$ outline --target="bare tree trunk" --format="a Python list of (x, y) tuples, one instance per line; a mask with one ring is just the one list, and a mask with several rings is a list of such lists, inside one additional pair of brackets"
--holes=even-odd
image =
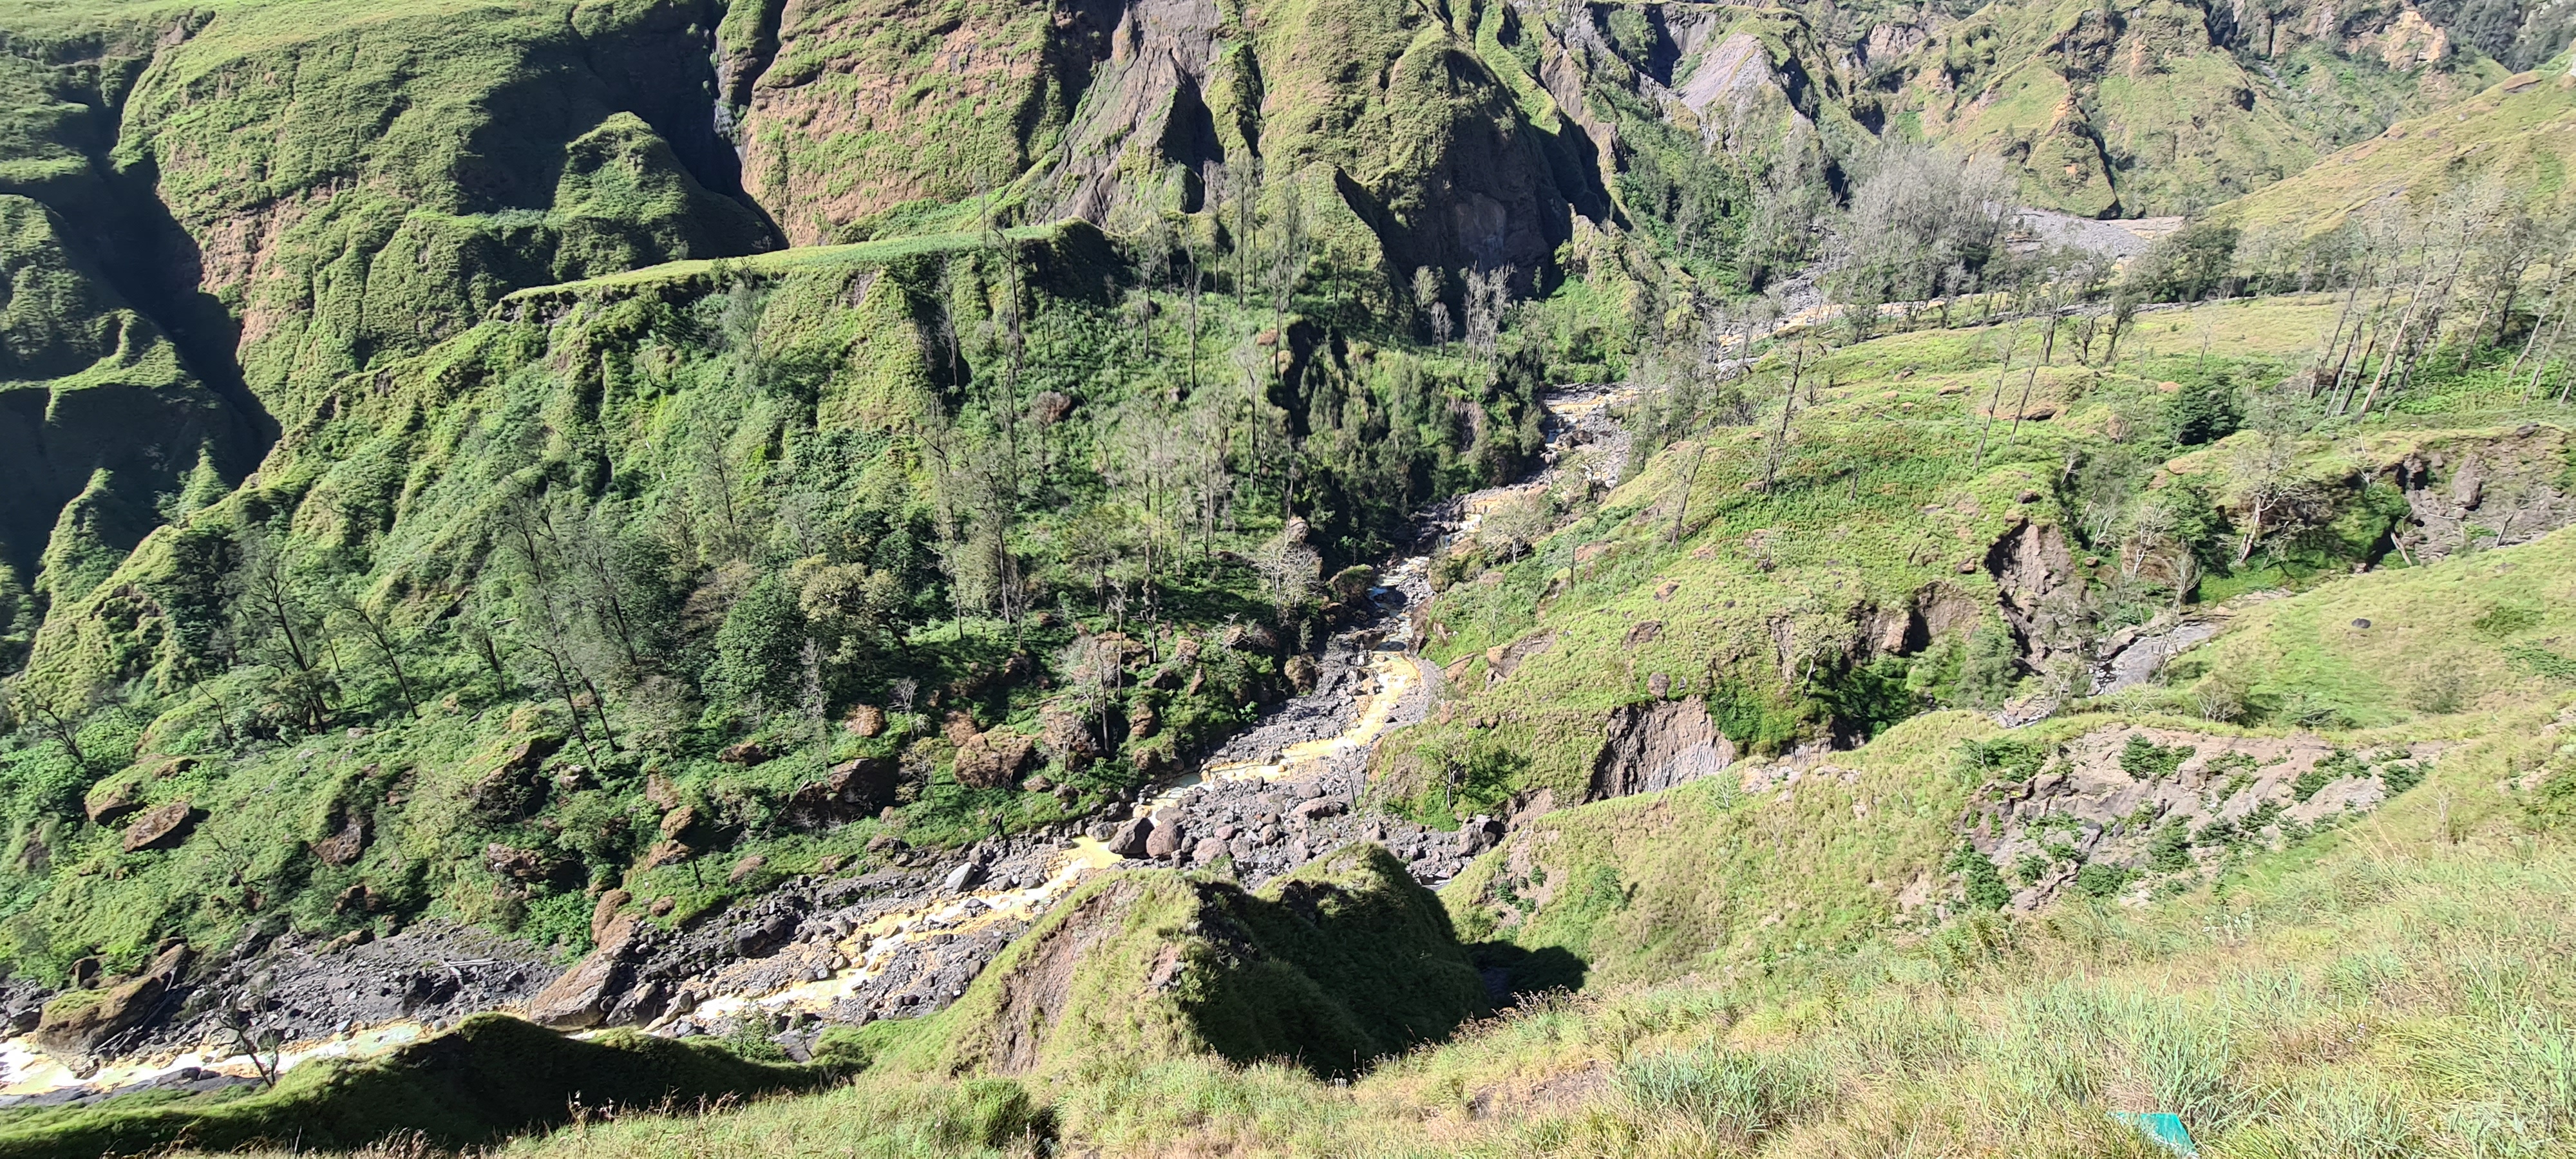
[[(2350, 316), (2361, 285), (2357, 278), (2348, 293), (2319, 361), (2318, 369), (2322, 370), (2326, 362), (2333, 359), (2337, 348), (2345, 339), (2344, 328)], [(2312, 400), (2317, 392), (2318, 383), (2317, 376), (2311, 373), (2308, 396)]]
[(1705, 441), (1695, 447), (1688, 468), (1685, 472), (1676, 502), (1676, 510), (1672, 527), (1668, 536), (1668, 542), (1676, 545), (1681, 541), (1684, 529), (1686, 513), (1705, 452)]
[(2025, 385), (2017, 404), (2015, 416), (2008, 430), (2008, 436), (2005, 446), (2010, 447), (2017, 437), (2018, 427), (2022, 422), (2034, 384), (2037, 370), (2048, 362), (2053, 346), (2053, 340), (2056, 329), (2056, 318), (2052, 312), (2047, 321), (2047, 328), (2043, 338), (2043, 348), (2039, 362), (2031, 367), (2025, 381)]
[(1986, 422), (1981, 425), (1973, 465), (1981, 468), (1991, 427), (2000, 409), (2000, 398), (2008, 376), (2013, 352), (2017, 347), (2020, 327), (2017, 321), (2012, 331), (2008, 333), (2008, 340), (1998, 372), (1998, 377), (1990, 401)]
[(1805, 349), (1802, 342), (1794, 351), (1793, 367), (1784, 396), (1782, 417), (1765, 472), (1764, 486), (1766, 493), (1773, 487), (1781, 461), (1785, 454), (1785, 445), (1794, 411), (1797, 391), (1802, 373)]
[[(2540, 314), (2536, 316), (2530, 333), (2527, 337), (2525, 345), (2519, 353), (2508, 371), (2507, 382), (2519, 376), (2520, 368), (2534, 349), (2543, 330), (2548, 328), (2550, 321), (2548, 308), (2544, 307)], [(2523, 397), (2528, 398), (2527, 391)]]

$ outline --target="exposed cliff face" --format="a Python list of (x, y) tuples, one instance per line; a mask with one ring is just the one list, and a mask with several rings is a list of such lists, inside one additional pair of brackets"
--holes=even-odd
[[(1077, 216), (1129, 232), (1162, 213), (1203, 209), (1215, 167), (1228, 165), (1238, 188), (1260, 164), (1265, 188), (1295, 185), (1327, 254), (1345, 264), (1400, 273), (1414, 266), (1546, 268), (1578, 215), (1602, 218), (1609, 207), (1582, 128), (1525, 110), (1504, 72), (1519, 66), (1487, 59), (1471, 32), (1443, 24), (1430, 11), (1385, 0), (1255, 6), (1232, 14), (1205, 0), (1075, 4), (983, 2), (941, 19), (889, 0), (799, 3), (779, 7), (774, 37), (741, 12), (727, 25), (723, 85), (735, 95), (746, 185), (797, 244), (853, 240), (900, 228), (919, 213), (1021, 180), (1034, 214)], [(1496, 9), (1460, 22), (1509, 20)]]
[(249, 7), (16, 30), (0, 54), (0, 98), (26, 113), (0, 151), (0, 276), (10, 285), (0, 374), (0, 556), (32, 591), (60, 601), (87, 593), (42, 572), (101, 572), (162, 520), (163, 501), (195, 487), (199, 505), (248, 472), (280, 428), (308, 422), (334, 380), (465, 330), (510, 290), (685, 257), (748, 253), (771, 245), (771, 230), (737, 191), (736, 158), (713, 126), (706, 32), (714, 9), (699, 0), (427, 13), (393, 6)]
[(321, 22), (305, 9), (232, 10), (164, 30), (120, 107), (116, 156), (123, 171), (146, 175), (196, 251), (200, 287), (238, 310), (245, 379), (287, 426), (302, 421), (332, 379), (425, 347), (474, 323), (509, 290), (683, 257), (752, 252), (770, 244), (757, 213), (734, 197), (733, 155), (714, 134), (707, 55), (711, 8), (694, 0), (661, 0), (612, 8), (568, 4), (483, 12), (341, 11)]
[(1909, 56), (1900, 104), (1911, 104), (1926, 136), (2004, 155), (2023, 167), (2026, 189), (2036, 201), (2080, 215), (2129, 216), (2181, 212), (2260, 187), (2305, 168), (2325, 152), (2377, 132), (2397, 116), (2458, 95), (2477, 64), (2456, 58), (2445, 32), (2410, 4), (2212, 5), (2155, 1), (2062, 11), (2000, 2), (1940, 30)]
[(1224, 88), (1214, 99), (1230, 106), (1254, 78), (1236, 74), (1253, 69), (1248, 56), (1226, 56), (1220, 42), (1224, 20), (1213, 0), (1137, 0), (1127, 6), (1104, 41), (1106, 56), (1091, 68), (1092, 87), (1068, 129), (1061, 158), (1048, 176), (1057, 215), (1119, 225), (1152, 212), (1195, 211), (1205, 206), (1207, 167), (1247, 153), (1252, 147), (1237, 116), (1221, 131), (1211, 107), (1211, 86)]
[(2348, 752), (2312, 736), (2238, 739), (2130, 726), (2088, 733), (2059, 746), (2035, 773), (1982, 785), (1961, 822), (1972, 847), (1989, 858), (2015, 888), (2010, 903), (2016, 910), (2034, 911), (2070, 890), (2127, 892), (2134, 881), (2177, 876), (2194, 882), (2244, 847), (2268, 848), (2363, 815), (2421, 780), (2446, 746), (2436, 741), (2394, 745), (2366, 754)]
[[(83, 596), (159, 519), (156, 506), (188, 489), (191, 474), (202, 462), (241, 470), (255, 451), (256, 435), (245, 416), (195, 377), (164, 333), (70, 247), (62, 219), (30, 198), (0, 194), (0, 497), (0, 564), (21, 577), (32, 592), (57, 600)], [(0, 616), (0, 641), (10, 637), (9, 620), (39, 612), (30, 603)], [(0, 642), (0, 670), (14, 667), (14, 648)], [(209, 478), (198, 489), (220, 491), (219, 481)]]
[(1672, 701), (1659, 701), (1613, 710), (1607, 726), (1608, 739), (1596, 760), (1589, 799), (1600, 799), (1657, 791), (1719, 772), (1733, 763), (1737, 754), (1734, 744), (1717, 731), (1701, 698)]
[(774, 216), (789, 243), (803, 245), (862, 239), (878, 232), (887, 213), (915, 202), (946, 203), (1009, 184), (1058, 138), (1080, 93), (1096, 44), (1111, 26), (1100, 14), (1038, 0), (981, 0), (940, 9), (910, 0), (769, 0), (766, 4), (740, 3), (726, 26), (722, 80), (747, 192)]

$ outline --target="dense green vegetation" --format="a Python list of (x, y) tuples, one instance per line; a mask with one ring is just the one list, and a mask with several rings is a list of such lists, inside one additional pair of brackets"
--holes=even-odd
[[(1253, 892), (1219, 876), (1119, 873), (1078, 890), (939, 1015), (832, 1037), (857, 1086), (756, 1108), (578, 1123), (529, 1152), (1173, 1150), (1847, 1153), (1906, 1136), (1949, 1152), (2143, 1149), (2099, 1111), (2179, 1107), (2229, 1155), (2565, 1144), (2566, 1092), (2512, 1078), (2566, 1047), (2550, 967), (2479, 982), (2558, 934), (2548, 910), (2471, 957), (2421, 921), (2449, 905), (2488, 925), (2561, 875), (2562, 757), (2538, 741), (2576, 667), (2561, 598), (2576, 507), (2566, 20), (2538, 10), (1991, 4), (1964, 11), (1298, 0), (1200, 7), (746, 0), (5, 1), (0, 40), (0, 969), (76, 1007), (176, 938), (211, 953), (255, 930), (338, 936), (454, 920), (577, 955), (616, 888), (643, 920), (683, 926), (809, 871), (846, 872), (1081, 818), (1179, 770), (1290, 691), (1290, 660), (1359, 616), (1375, 567), (1416, 549), (1426, 507), (1473, 493), (1473, 527), (1432, 549), (1420, 653), (1444, 670), (1431, 719), (1377, 745), (1365, 802), (1443, 829), (1551, 805), (1434, 899), (1383, 849), (1352, 846)], [(482, 1020), (388, 1061), (310, 1072), (255, 1096), (36, 1115), (0, 1129), (28, 1154), (279, 1142), (359, 1146), (401, 1125), (451, 1147), (554, 1124), (570, 1091), (632, 1106), (816, 1082), (704, 1048), (622, 1038), (585, 1047)], [(2342, 761), (2287, 788), (2299, 806), (2345, 780), (2378, 786), (2369, 818), (2153, 831), (2145, 865), (1977, 853), (1968, 811), (2059, 776), (2064, 745), (2134, 721), (2267, 738), (2323, 729)], [(1744, 767), (1632, 799), (1594, 802), (1626, 721), (1653, 714)], [(1547, 387), (1617, 381), (1621, 445), (1548, 447)], [(2095, 666), (2129, 640), (2205, 616), (2225, 633), (2113, 692)], [(2132, 247), (2023, 212), (2195, 216)], [(2191, 757), (2138, 735), (2117, 767), (2160, 784)], [(567, 1085), (516, 1088), (498, 1055), (559, 1051)], [(2318, 949), (2320, 913), (2367, 931), (2372, 949)], [(2460, 748), (2433, 765), (2379, 754), (2435, 737)], [(2009, 911), (2064, 866), (2050, 910)]]

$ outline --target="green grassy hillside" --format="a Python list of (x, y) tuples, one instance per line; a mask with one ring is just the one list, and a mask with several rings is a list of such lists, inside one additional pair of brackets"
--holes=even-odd
[(2333, 228), (2373, 204), (2394, 198), (2422, 205), (2446, 192), (2472, 185), (2484, 174), (2508, 174), (2527, 183), (2531, 197), (2564, 204), (2568, 197), (2567, 167), (2576, 155), (2576, 87), (2567, 78), (2566, 57), (2531, 72), (2514, 75), (2456, 105), (2393, 125), (2380, 135), (2337, 152), (2293, 178), (2235, 200), (2215, 211), (2252, 227), (2290, 227), (2312, 231)]
[[(1918, 721), (1842, 758), (1859, 777), (1803, 779), (1771, 799), (1712, 784), (1565, 811), (1527, 834), (1544, 853), (1506, 845), (1459, 885), (1496, 883), (1530, 865), (1573, 870), (1520, 933), (1533, 944), (1580, 945), (1626, 979), (1521, 1008), (1339, 1087), (1281, 1065), (1238, 1066), (1191, 1054), (1148, 1061), (1110, 1051), (1048, 1083), (1038, 1116), (992, 1079), (942, 1086), (885, 1066), (835, 1092), (711, 1114), (633, 1117), (514, 1145), (509, 1154), (598, 1156), (755, 1148), (778, 1154), (986, 1155), (1080, 1146), (1117, 1154), (1202, 1149), (1241, 1154), (1837, 1154), (1900, 1145), (1926, 1153), (2163, 1154), (2112, 1112), (2175, 1111), (2207, 1154), (2550, 1154), (2569, 1145), (2562, 966), (2568, 850), (2554, 810), (2569, 772), (2565, 686), (2500, 709), (2470, 709), (2433, 726), (2456, 741), (2423, 781), (2380, 809), (2276, 852), (2246, 851), (2195, 887), (2151, 901), (2069, 899), (2034, 919), (1984, 914), (1956, 893), (1950, 920), (1840, 937), (1828, 906), (1887, 895), (1858, 879), (1935, 857), (1963, 781), (1948, 759), (1957, 740), (1993, 735), (1992, 725), (1951, 717)], [(2510, 564), (2564, 583), (2555, 540), (2427, 569), (2344, 580), (2276, 605), (2293, 611)], [(2408, 620), (2425, 631), (2466, 631), (2476, 609), (2455, 604)], [(1724, 968), (1669, 958), (1671, 944), (1703, 946), (1723, 927)], [(1607, 856), (1619, 887), (1586, 889), (1582, 857)], [(2224, 641), (2256, 641), (2274, 629), (2240, 624)]]
[[(1428, 718), (1375, 746), (1362, 799), (1485, 855), (1434, 897), (1383, 849), (1354, 845), (1252, 891), (1218, 873), (1114, 873), (1077, 890), (935, 1016), (830, 1037), (853, 1085), (750, 1105), (636, 1106), (817, 1082), (696, 1046), (617, 1037), (583, 1048), (497, 1022), (258, 1094), (0, 1115), (0, 1155), (264, 1144), (365, 1145), (398, 1126), (523, 1153), (2151, 1153), (2111, 1112), (2181, 1112), (2212, 1154), (2546, 1154), (2570, 1145), (2560, 915), (2573, 524), (2567, 88), (2556, 19), (2520, 9), (1995, 3), (1955, 13), (1702, 5), (683, 0), (0, 1), (0, 974), (57, 1031), (139, 967), (291, 930), (319, 944), (453, 921), (568, 961), (620, 914), (674, 928), (726, 920), (790, 876), (918, 868), (996, 835), (1067, 832), (1181, 771), (1311, 676), (1310, 650), (1366, 617), (1378, 568), (1425, 549), (1433, 597), (1404, 623), (1436, 679)], [(2083, 216), (2208, 212), (2130, 258), (2036, 243), (2014, 199)], [(1563, 383), (1618, 383), (1602, 422), (1565, 435), (1542, 402)], [(556, 1084), (502, 1091), (519, 1051), (564, 1052)], [(624, 1112), (557, 1114), (595, 1071)]]

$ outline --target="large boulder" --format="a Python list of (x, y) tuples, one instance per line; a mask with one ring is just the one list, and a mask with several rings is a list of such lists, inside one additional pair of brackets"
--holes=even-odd
[(180, 799), (145, 812), (126, 828), (122, 838), (122, 848), (128, 853), (145, 850), (174, 848), (183, 843), (200, 815), (186, 799)]
[(486, 865), (494, 872), (510, 879), (526, 883), (544, 882), (556, 878), (562, 867), (562, 863), (540, 851), (496, 843), (487, 844), (485, 852)]
[(614, 917), (601, 932), (592, 951), (528, 1002), (527, 1017), (540, 1025), (565, 1030), (586, 1029), (601, 1024), (632, 979), (632, 962), (639, 925), (631, 915)]
[(94, 825), (107, 826), (116, 824), (145, 807), (139, 779), (120, 779), (100, 783), (89, 790), (84, 801), (85, 814)]
[(633, 901), (632, 892), (622, 888), (614, 888), (603, 893), (594, 905), (590, 926), (594, 945), (603, 942), (626, 906)]
[(1106, 843), (1108, 849), (1119, 857), (1133, 859), (1145, 857), (1148, 844), (1155, 825), (1150, 819), (1139, 817), (1119, 824)]
[(1070, 768), (1077, 768), (1101, 754), (1101, 744), (1091, 715), (1075, 707), (1059, 703), (1049, 703), (1040, 709), (1041, 739), (1046, 750)]
[(137, 977), (115, 982), (98, 990), (76, 991), (58, 998), (44, 1008), (32, 1037), (37, 1045), (58, 1057), (86, 1056), (117, 1036), (139, 1026), (159, 1011), (163, 1000), (193, 957), (191, 949), (181, 942), (165, 948)]
[(1180, 851), (1186, 838), (1186, 829), (1177, 813), (1157, 814), (1152, 830), (1145, 843), (1145, 852), (1148, 857), (1159, 858), (1171, 856)]
[(1033, 762), (1035, 747), (1034, 738), (1006, 729), (996, 729), (973, 736), (960, 746), (955, 762), (955, 776), (959, 783), (974, 788), (1005, 787), (1014, 784)]
[(801, 786), (789, 796), (786, 813), (790, 823), (802, 828), (819, 828), (863, 818), (894, 802), (899, 770), (895, 762), (884, 758), (862, 757), (833, 766), (822, 779)]
[(332, 835), (314, 843), (313, 848), (316, 856), (328, 865), (344, 867), (355, 863), (365, 850), (370, 836), (368, 820), (364, 814), (353, 811), (348, 815), (340, 829)]
[(469, 802), (479, 811), (498, 816), (512, 816), (530, 811), (541, 803), (546, 785), (535, 775), (541, 766), (564, 746), (563, 738), (549, 734), (537, 734), (518, 741), (477, 781), (469, 793)]

